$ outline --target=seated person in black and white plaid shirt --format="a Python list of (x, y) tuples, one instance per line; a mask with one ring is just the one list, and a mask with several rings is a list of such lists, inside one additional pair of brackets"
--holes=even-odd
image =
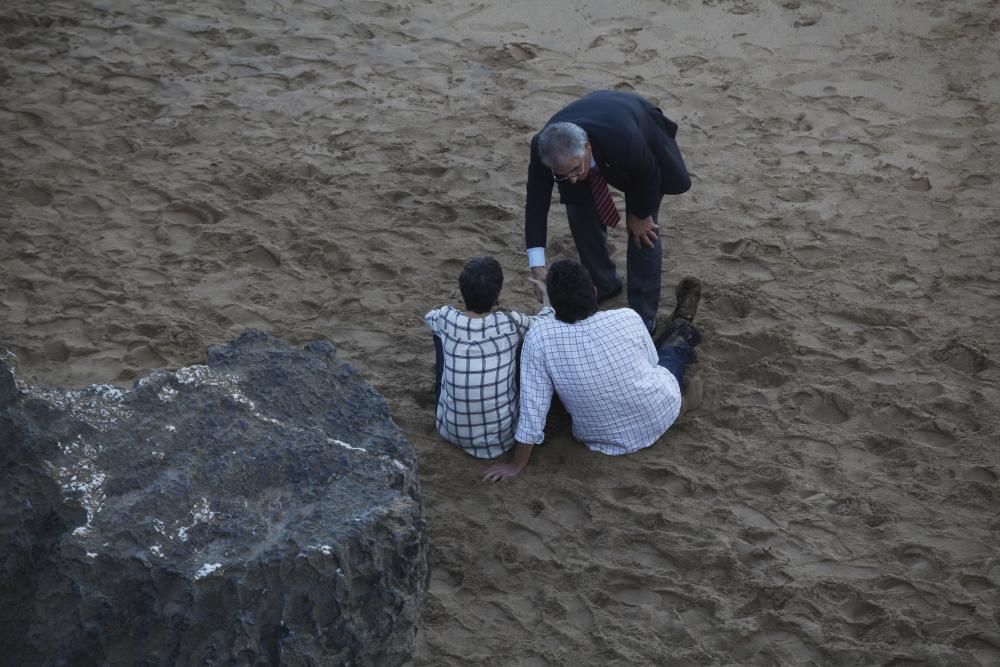
[(510, 461), (491, 466), (482, 477), (491, 482), (516, 475), (526, 466), (534, 445), (543, 443), (545, 423), (554, 391), (570, 414), (574, 437), (592, 450), (611, 455), (629, 454), (652, 445), (679, 417), (684, 370), (694, 348), (702, 337), (691, 323), (700, 297), (700, 281), (687, 276), (677, 288), (677, 306), (666, 331), (654, 342), (638, 313), (627, 308), (597, 312), (597, 293), (587, 270), (576, 261), (563, 260), (553, 263), (546, 276), (547, 294), (557, 317), (539, 322), (526, 336), (521, 357), (520, 415), (516, 435), (517, 444)]
[[(503, 272), (498, 262), (492, 257), (478, 257), (468, 261), (459, 277), (459, 284), (466, 308), (464, 312), (449, 305), (428, 312), (423, 319), (435, 336), (437, 385), (436, 426), (441, 436), (477, 458), (496, 458), (512, 447), (518, 418), (518, 354), (523, 337), (536, 320), (551, 318), (553, 312), (545, 295), (542, 309), (537, 316), (529, 316), (516, 312), (499, 310), (499, 296), (503, 282)], [(545, 284), (533, 280), (543, 293)]]

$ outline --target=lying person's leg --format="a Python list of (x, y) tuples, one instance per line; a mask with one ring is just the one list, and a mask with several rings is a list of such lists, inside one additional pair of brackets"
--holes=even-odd
[(684, 376), (686, 368), (694, 349), (701, 342), (701, 334), (689, 321), (681, 319), (672, 321), (672, 330), (658, 349), (659, 365), (665, 367), (675, 376), (682, 391), (684, 390)]

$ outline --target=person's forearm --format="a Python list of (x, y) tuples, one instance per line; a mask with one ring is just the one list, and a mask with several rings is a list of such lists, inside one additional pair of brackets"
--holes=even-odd
[(535, 446), (517, 443), (514, 449), (511, 463), (516, 466), (519, 471), (524, 469), (528, 463)]
[(517, 443), (513, 451), (510, 453), (506, 462), (495, 464), (489, 467), (482, 476), (483, 481), (496, 482), (505, 479), (511, 478), (519, 474), (526, 466), (530, 457), (533, 446)]

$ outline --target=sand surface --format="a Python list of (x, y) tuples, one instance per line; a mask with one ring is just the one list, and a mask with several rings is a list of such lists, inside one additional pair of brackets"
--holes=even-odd
[[(5, 0), (0, 11), (0, 336), (40, 382), (68, 385), (130, 381), (156, 367), (176, 368), (203, 359), (206, 346), (258, 327), (296, 343), (328, 337), (383, 395), (418, 452), (433, 549), (434, 568), (414, 665), (797, 664), (1000, 664), (1000, 387), (998, 321), (1000, 314), (1000, 4), (995, 0), (621, 0), (382, 2)], [(551, 415), (548, 441), (523, 477), (490, 487), (477, 480), (485, 466), (437, 439), (432, 422), (432, 348), (421, 314), (457, 298), (456, 274), (468, 256), (498, 256), (507, 274), (505, 306), (533, 309), (523, 253), (522, 212), (529, 138), (559, 106), (597, 87), (634, 90), (656, 100), (676, 122), (695, 185), (689, 194), (666, 198), (660, 215), (666, 245), (664, 309), (680, 276), (695, 273), (706, 285), (699, 320), (706, 338), (691, 374), (704, 400), (656, 445), (630, 458), (603, 458), (571, 440), (566, 413)], [(563, 211), (553, 206), (549, 259), (575, 255)], [(624, 238), (613, 233), (615, 256), (624, 258)]]

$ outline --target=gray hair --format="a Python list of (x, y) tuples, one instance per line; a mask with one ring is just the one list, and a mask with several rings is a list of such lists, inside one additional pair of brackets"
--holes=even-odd
[(588, 137), (584, 129), (575, 124), (567, 122), (557, 122), (547, 126), (538, 134), (538, 145), (539, 155), (543, 163), (550, 168), (561, 166), (571, 159), (583, 156)]

